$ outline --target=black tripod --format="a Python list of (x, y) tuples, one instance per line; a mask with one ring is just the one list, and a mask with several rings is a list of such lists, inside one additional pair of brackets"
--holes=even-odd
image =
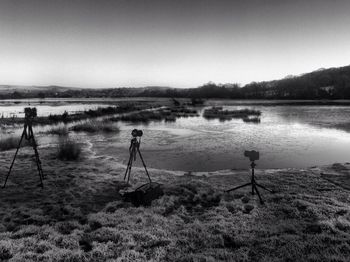
[(264, 204), (264, 202), (261, 197), (260, 192), (259, 194), (258, 187), (259, 187), (271, 193), (275, 193), (273, 191), (261, 185), (256, 182), (254, 173), (254, 169), (256, 166), (255, 162), (253, 160), (251, 163), (252, 174), (251, 177), (251, 182), (240, 186), (235, 187), (226, 191), (226, 192), (230, 192), (243, 187), (250, 186), (251, 184), (251, 190), (252, 195), (254, 195), (254, 191), (256, 192), (260, 200), (260, 203), (263, 204)]
[(132, 135), (135, 136), (131, 139), (131, 143), (129, 148), (129, 152), (130, 154), (127, 166), (124, 177), (124, 181), (127, 177), (127, 183), (129, 183), (132, 165), (134, 160), (135, 162), (136, 160), (136, 154), (138, 153), (142, 162), (147, 175), (149, 180), (150, 184), (152, 183), (150, 176), (147, 169), (141, 153), (140, 151), (141, 135), (139, 139), (139, 141), (136, 136)]
[(40, 185), (43, 189), (43, 182), (44, 176), (38, 151), (37, 150), (37, 144), (34, 135), (32, 127), (32, 123), (34, 118), (36, 115), (36, 108), (32, 108), (35, 109), (35, 115), (28, 114), (28, 109), (27, 107), (25, 113), (26, 111), (25, 119), (24, 128), (18, 145), (12, 162), (6, 177), (6, 179), (4, 183), (3, 188), (5, 188), (8, 179), (15, 161), (16, 157), (21, 146), (21, 144), (24, 137), (31, 145), (33, 149), (35, 154), (35, 158), (39, 176), (40, 180)]

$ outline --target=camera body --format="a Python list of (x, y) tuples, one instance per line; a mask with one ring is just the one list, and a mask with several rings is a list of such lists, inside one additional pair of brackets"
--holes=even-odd
[(141, 137), (143, 135), (143, 131), (142, 130), (134, 129), (133, 129), (131, 133), (131, 134), (134, 138), (139, 137)]
[(259, 160), (259, 152), (254, 150), (248, 151), (247, 150), (244, 152), (244, 156), (249, 158), (250, 162), (251, 161)]
[(24, 107), (25, 118), (27, 119), (31, 118), (31, 119), (36, 117), (37, 115), (37, 109), (35, 107), (31, 108), (30, 107), (26, 107), (25, 109)]

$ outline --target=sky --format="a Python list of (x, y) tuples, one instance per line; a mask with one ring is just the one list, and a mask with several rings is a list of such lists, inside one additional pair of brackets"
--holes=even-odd
[(254, 81), (279, 79), (289, 75), (295, 75), (323, 68), (350, 65), (350, 0), (309, 0), (305, 1), (261, 0), (88, 0), (0, 0), (0, 84), (23, 85), (56, 85), (99, 88), (104, 87), (170, 86), (182, 88), (199, 86), (210, 81), (218, 83), (239, 83), (244, 84)]

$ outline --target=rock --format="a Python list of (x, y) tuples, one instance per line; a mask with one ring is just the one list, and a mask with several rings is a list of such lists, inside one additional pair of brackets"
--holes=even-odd
[(246, 196), (245, 196), (241, 199), (243, 203), (248, 203), (250, 201), (250, 197)]
[(243, 213), (248, 214), (254, 209), (254, 206), (252, 205), (246, 204), (248, 205), (244, 205), (244, 208)]
[(124, 201), (130, 202), (137, 207), (141, 205), (144, 206), (150, 206), (153, 200), (157, 199), (163, 195), (164, 193), (161, 184), (153, 182), (152, 183), (148, 183), (141, 186), (134, 191), (124, 193), (122, 197), (123, 197)]
[(306, 233), (310, 233), (317, 234), (322, 233), (322, 229), (320, 225), (318, 224), (312, 224), (308, 225), (304, 231)]

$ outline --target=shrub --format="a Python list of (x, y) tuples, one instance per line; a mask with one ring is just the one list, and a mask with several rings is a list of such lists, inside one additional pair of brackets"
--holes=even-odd
[(109, 132), (119, 132), (119, 128), (110, 123), (103, 121), (88, 121), (86, 122), (80, 123), (72, 127), (71, 130), (75, 131), (76, 132), (80, 132), (95, 133), (101, 131), (108, 133)]
[(58, 122), (68, 122), (69, 120), (69, 115), (67, 111), (66, 110), (63, 114), (57, 115), (51, 115), (51, 114), (48, 116), (48, 120), (51, 122), (57, 123)]
[(75, 142), (75, 141), (68, 138), (67, 139), (63, 139), (59, 141), (58, 147), (58, 151), (57, 156), (60, 160), (68, 160), (66, 161), (78, 160), (80, 156), (81, 152), (81, 145)]

